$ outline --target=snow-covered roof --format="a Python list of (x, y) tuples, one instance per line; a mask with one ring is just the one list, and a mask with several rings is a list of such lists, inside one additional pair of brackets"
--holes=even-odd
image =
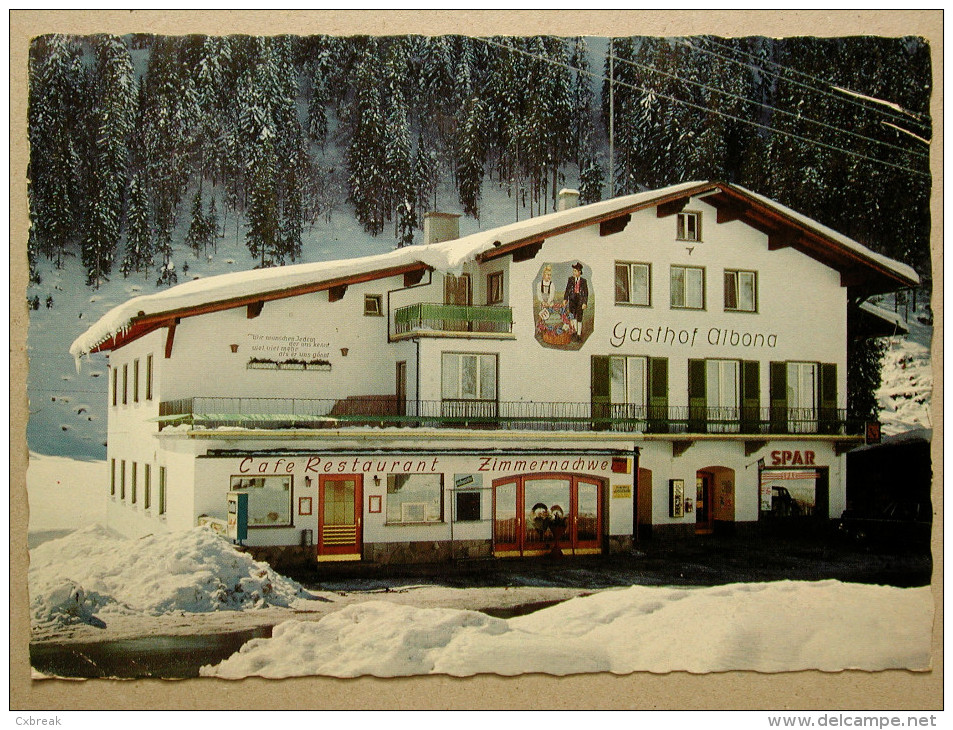
[(858, 307), (865, 312), (894, 326), (898, 334), (905, 334), (910, 330), (901, 315), (882, 308), (870, 302), (863, 302)]
[(495, 249), (531, 239), (541, 239), (554, 230), (562, 231), (686, 195), (699, 195), (720, 190), (732, 190), (757, 201), (904, 279), (917, 283), (918, 277), (912, 268), (871, 251), (860, 244), (777, 203), (738, 186), (704, 181), (693, 181), (539, 216), (445, 242), (404, 247), (378, 255), (231, 273), (187, 282), (156, 293), (133, 298), (109, 311), (73, 342), (69, 352), (77, 359), (127, 332), (137, 319), (171, 313), (178, 313), (215, 302), (243, 299), (320, 283), (345, 280), (349, 277), (376, 272), (391, 272), (402, 267), (425, 266), (440, 272), (459, 273), (465, 263)]

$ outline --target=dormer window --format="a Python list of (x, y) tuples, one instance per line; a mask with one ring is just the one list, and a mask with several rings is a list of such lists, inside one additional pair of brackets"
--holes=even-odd
[(701, 212), (682, 212), (677, 214), (677, 225), (676, 238), (680, 241), (684, 241), (701, 242)]

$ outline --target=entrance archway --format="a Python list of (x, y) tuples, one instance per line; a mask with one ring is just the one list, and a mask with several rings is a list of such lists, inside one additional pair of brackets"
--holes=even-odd
[(698, 470), (696, 474), (696, 496), (695, 503), (696, 525), (695, 534), (710, 534), (714, 531), (716, 523), (733, 523), (735, 519), (735, 470), (720, 466), (709, 466)]

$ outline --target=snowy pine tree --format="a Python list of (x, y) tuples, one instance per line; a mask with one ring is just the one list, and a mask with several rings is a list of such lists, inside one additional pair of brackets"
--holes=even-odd
[(126, 240), (124, 256), (120, 268), (122, 274), (127, 277), (131, 272), (144, 270), (152, 265), (154, 256), (153, 239), (149, 216), (149, 202), (146, 196), (146, 191), (141, 181), (141, 175), (137, 172), (131, 179), (128, 191), (126, 216), (125, 235)]
[(29, 182), (29, 198), (35, 251), (61, 265), (63, 257), (74, 243), (83, 188), (82, 165), (76, 143), (85, 135), (81, 130), (86, 123), (82, 102), (85, 81), (78, 44), (74, 39), (61, 35), (39, 37), (32, 45), (29, 63), (30, 88), (28, 114), (28, 130), (31, 154), (28, 172)]
[(91, 164), (86, 178), (89, 188), (86, 200), (82, 249), (82, 258), (87, 274), (87, 283), (97, 287), (110, 273), (117, 246), (120, 238), (128, 154), (128, 143), (132, 129), (135, 99), (132, 62), (129, 52), (122, 40), (114, 36), (101, 36), (95, 41), (96, 63), (91, 84), (91, 97), (94, 101), (91, 121), (94, 129)]

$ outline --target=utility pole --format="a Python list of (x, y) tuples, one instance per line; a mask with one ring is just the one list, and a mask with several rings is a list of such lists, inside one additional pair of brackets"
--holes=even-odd
[(610, 113), (609, 126), (609, 199), (614, 198), (614, 63), (613, 40), (610, 36), (609, 43), (609, 64), (610, 68), (609, 85), (609, 109)]

